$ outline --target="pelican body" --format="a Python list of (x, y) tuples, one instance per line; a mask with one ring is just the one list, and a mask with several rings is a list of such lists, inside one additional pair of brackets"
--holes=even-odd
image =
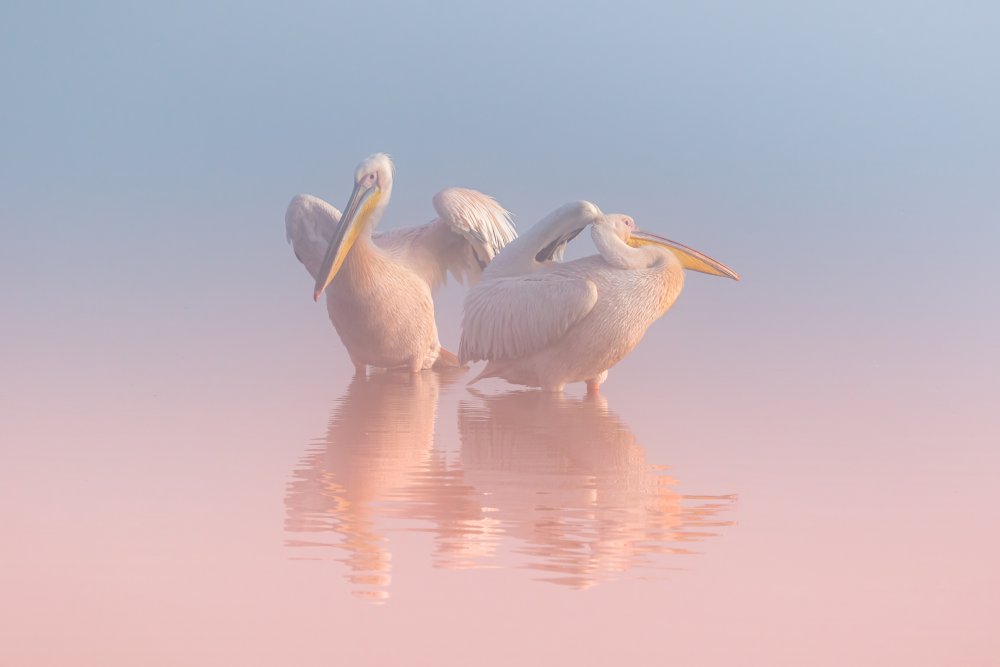
[[(675, 242), (637, 230), (631, 217), (619, 214), (603, 214), (594, 204), (582, 201), (564, 205), (512, 243), (486, 269), (478, 285), (469, 292), (465, 302), (459, 358), (463, 362), (486, 360), (488, 364), (475, 381), (487, 377), (499, 377), (513, 383), (560, 392), (567, 383), (586, 381), (589, 391), (597, 391), (612, 367), (636, 347), (650, 325), (665, 314), (683, 289), (685, 268), (739, 280), (736, 272), (699, 252)], [(566, 245), (588, 225), (599, 254), (568, 262), (561, 262)]]
[(359, 373), (368, 365), (385, 368), (404, 367), (416, 372), (437, 365), (458, 366), (457, 356), (441, 348), (435, 321), (432, 292), (445, 281), (448, 271), (460, 282), (473, 282), (499, 251), (516, 236), (509, 213), (490, 197), (474, 190), (451, 188), (440, 191), (432, 200), (439, 217), (426, 225), (377, 234), (373, 233), (391, 198), (394, 169), (389, 156), (380, 153), (363, 160), (356, 169), (354, 190), (343, 214), (328, 203), (312, 195), (299, 195), (290, 202), (286, 214), (286, 233), (297, 256), (315, 280), (314, 297), (316, 301), (325, 292), (329, 316)]

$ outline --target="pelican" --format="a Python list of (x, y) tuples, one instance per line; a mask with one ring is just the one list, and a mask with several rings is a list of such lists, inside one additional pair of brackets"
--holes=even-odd
[[(674, 241), (637, 230), (632, 218), (619, 214), (604, 215), (596, 205), (581, 200), (559, 208), (513, 242), (485, 270), (479, 284), (470, 291), (465, 300), (459, 356), (462, 363), (485, 360), (489, 363), (473, 382), (486, 377), (499, 377), (513, 383), (560, 392), (566, 383), (586, 381), (588, 392), (597, 392), (611, 367), (627, 355), (640, 341), (648, 327), (667, 312), (683, 288), (684, 268), (738, 280), (738, 275), (720, 262)], [(568, 262), (561, 262), (566, 245), (588, 225), (599, 254)]]
[(459, 366), (457, 357), (440, 346), (434, 315), (432, 292), (451, 274), (460, 282), (474, 282), (497, 253), (517, 236), (508, 212), (490, 197), (474, 190), (459, 188), (444, 189), (432, 198), (438, 217), (426, 225), (372, 234), (391, 198), (394, 168), (389, 156), (379, 152), (363, 160), (355, 170), (353, 191), (343, 214), (322, 199), (309, 195), (297, 195), (289, 204), (285, 216), (287, 237), (296, 255), (315, 280), (314, 301), (326, 290), (327, 312), (358, 373), (364, 373), (367, 365), (386, 368), (405, 367), (414, 372), (434, 366)]

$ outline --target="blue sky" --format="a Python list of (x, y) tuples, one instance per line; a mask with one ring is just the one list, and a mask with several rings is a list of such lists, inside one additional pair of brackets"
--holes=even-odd
[(0, 12), (0, 126), (0, 217), (5, 229), (2, 278), (20, 288), (6, 295), (8, 311), (36, 314), (42, 299), (58, 299), (66, 285), (88, 285), (91, 294), (129, 301), (149, 292), (182, 300), (196, 291), (220, 295), (248, 286), (279, 290), (275, 276), (300, 269), (284, 262), (282, 214), (289, 197), (306, 190), (342, 204), (355, 163), (373, 151), (388, 151), (398, 163), (394, 201), (384, 224), (390, 227), (428, 220), (431, 194), (450, 184), (475, 187), (496, 195), (524, 227), (567, 200), (587, 197), (607, 210), (631, 213), (644, 226), (706, 250), (736, 267), (751, 286), (725, 303), (746, 304), (753, 284), (766, 287), (772, 306), (794, 308), (807, 300), (883, 312), (900, 303), (995, 327), (997, 317), (983, 305), (992, 284), (993, 249), (1000, 238), (1000, 46), (1000, 10), (988, 3), (617, 2), (587, 9), (575, 2), (513, 2), (345, 3), (5, 3)]
[(387, 150), (426, 179), (481, 175), (533, 190), (578, 188), (613, 179), (614, 194), (681, 180), (712, 193), (722, 179), (743, 184), (740, 191), (764, 195), (791, 183), (807, 195), (832, 186), (898, 187), (932, 178), (939, 183), (996, 169), (1000, 137), (994, 121), (1000, 108), (996, 36), (1000, 10), (968, 3), (630, 3), (580, 10), (576, 3), (356, 3), (284, 4), (233, 3), (49, 5), (6, 3), (1, 13), (5, 190), (13, 194), (69, 191), (226, 197), (247, 187), (289, 187), (309, 178), (325, 184), (373, 150)]

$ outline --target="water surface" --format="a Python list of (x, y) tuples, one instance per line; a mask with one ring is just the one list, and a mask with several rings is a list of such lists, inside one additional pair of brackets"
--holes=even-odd
[[(464, 390), (457, 378), (428, 371), (414, 376), (399, 372), (378, 372), (354, 379), (333, 410), (325, 438), (310, 446), (293, 476), (287, 497), (289, 545), (309, 552), (294, 558), (330, 558), (345, 564), (345, 575), (359, 596), (385, 600), (391, 593), (393, 555), (391, 529), (430, 532), (435, 546), (424, 560), (446, 569), (524, 568), (532, 579), (583, 589), (620, 577), (651, 578), (660, 570), (687, 566), (685, 560), (659, 557), (697, 554), (700, 541), (716, 536), (721, 528), (731, 525), (736, 495), (681, 494), (665, 465), (650, 463), (635, 436), (600, 395), (577, 398), (534, 391), (509, 391), (491, 396)], [(447, 412), (439, 417), (458, 422), (458, 443), (434, 436), (440, 403)]]

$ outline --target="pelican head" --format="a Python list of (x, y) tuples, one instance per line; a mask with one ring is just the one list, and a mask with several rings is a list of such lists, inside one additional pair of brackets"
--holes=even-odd
[(630, 246), (637, 248), (650, 245), (665, 248), (677, 257), (683, 267), (687, 269), (718, 276), (731, 278), (738, 281), (739, 277), (737, 273), (722, 263), (698, 251), (679, 243), (660, 236), (639, 230), (631, 217), (620, 214), (609, 214), (605, 216), (607, 222), (618, 237)]
[(393, 176), (393, 164), (388, 155), (383, 153), (376, 153), (363, 160), (355, 171), (355, 183), (353, 191), (329, 246), (323, 263), (317, 275), (314, 292), (315, 301), (333, 280), (360, 234), (377, 222), (388, 200), (391, 189)]

